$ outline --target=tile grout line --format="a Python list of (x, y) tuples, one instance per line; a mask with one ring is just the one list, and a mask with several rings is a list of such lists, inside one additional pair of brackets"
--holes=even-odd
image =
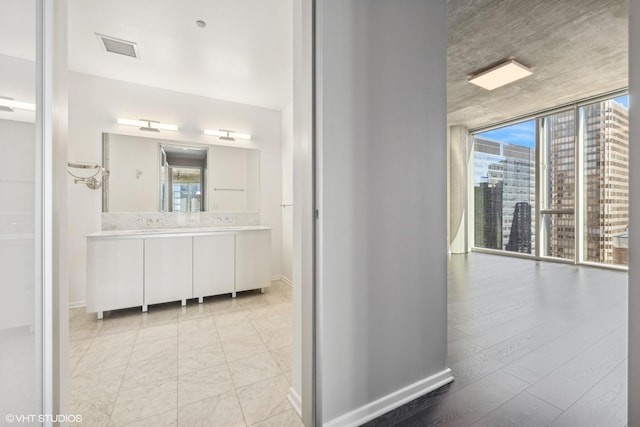
[(113, 414), (120, 397), (120, 394), (122, 390), (122, 385), (124, 382), (125, 377), (128, 369), (130, 360), (133, 352), (133, 347), (135, 346), (135, 342), (139, 333), (139, 328), (136, 332), (135, 338), (129, 354), (129, 358), (128, 358), (126, 367), (122, 375), (122, 376), (116, 397), (115, 401), (111, 410), (110, 416), (109, 423), (111, 426), (113, 419)]

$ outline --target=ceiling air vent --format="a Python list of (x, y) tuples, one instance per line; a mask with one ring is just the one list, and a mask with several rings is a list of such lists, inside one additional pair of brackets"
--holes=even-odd
[(135, 58), (139, 58), (138, 48), (136, 43), (96, 33), (102, 47), (108, 52), (127, 56)]

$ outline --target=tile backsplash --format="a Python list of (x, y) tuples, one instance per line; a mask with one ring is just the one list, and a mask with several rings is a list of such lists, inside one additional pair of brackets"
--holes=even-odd
[(102, 213), (102, 230), (123, 230), (154, 229), (190, 227), (211, 227), (235, 225), (240, 226), (255, 225), (259, 225), (260, 221), (260, 216), (259, 212), (211, 212), (189, 213), (159, 212), (141, 212), (139, 213)]

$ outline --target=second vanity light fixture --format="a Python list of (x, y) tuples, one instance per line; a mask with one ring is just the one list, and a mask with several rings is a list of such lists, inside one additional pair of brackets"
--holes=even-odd
[(35, 111), (36, 107), (35, 104), (24, 102), (16, 101), (12, 98), (0, 96), (0, 111), (12, 112), (16, 109), (31, 111)]
[(117, 123), (122, 125), (126, 125), (139, 127), (140, 130), (158, 132), (162, 130), (178, 131), (178, 126), (173, 124), (168, 124), (150, 120), (146, 119), (142, 119), (136, 120), (132, 119), (118, 118)]
[(218, 136), (220, 140), (233, 141), (236, 139), (251, 140), (251, 134), (239, 133), (234, 131), (221, 129), (219, 130), (213, 130), (205, 129), (204, 132), (205, 135)]

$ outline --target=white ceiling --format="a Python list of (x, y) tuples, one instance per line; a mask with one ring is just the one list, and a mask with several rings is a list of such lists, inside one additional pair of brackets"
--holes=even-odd
[[(282, 109), (290, 103), (292, 98), (292, 0), (69, 0), (69, 70), (140, 84), (273, 109)], [(105, 52), (94, 33), (98, 33), (138, 43), (139, 59)], [(208, 25), (204, 28), (196, 27), (195, 20), (204, 20)]]

